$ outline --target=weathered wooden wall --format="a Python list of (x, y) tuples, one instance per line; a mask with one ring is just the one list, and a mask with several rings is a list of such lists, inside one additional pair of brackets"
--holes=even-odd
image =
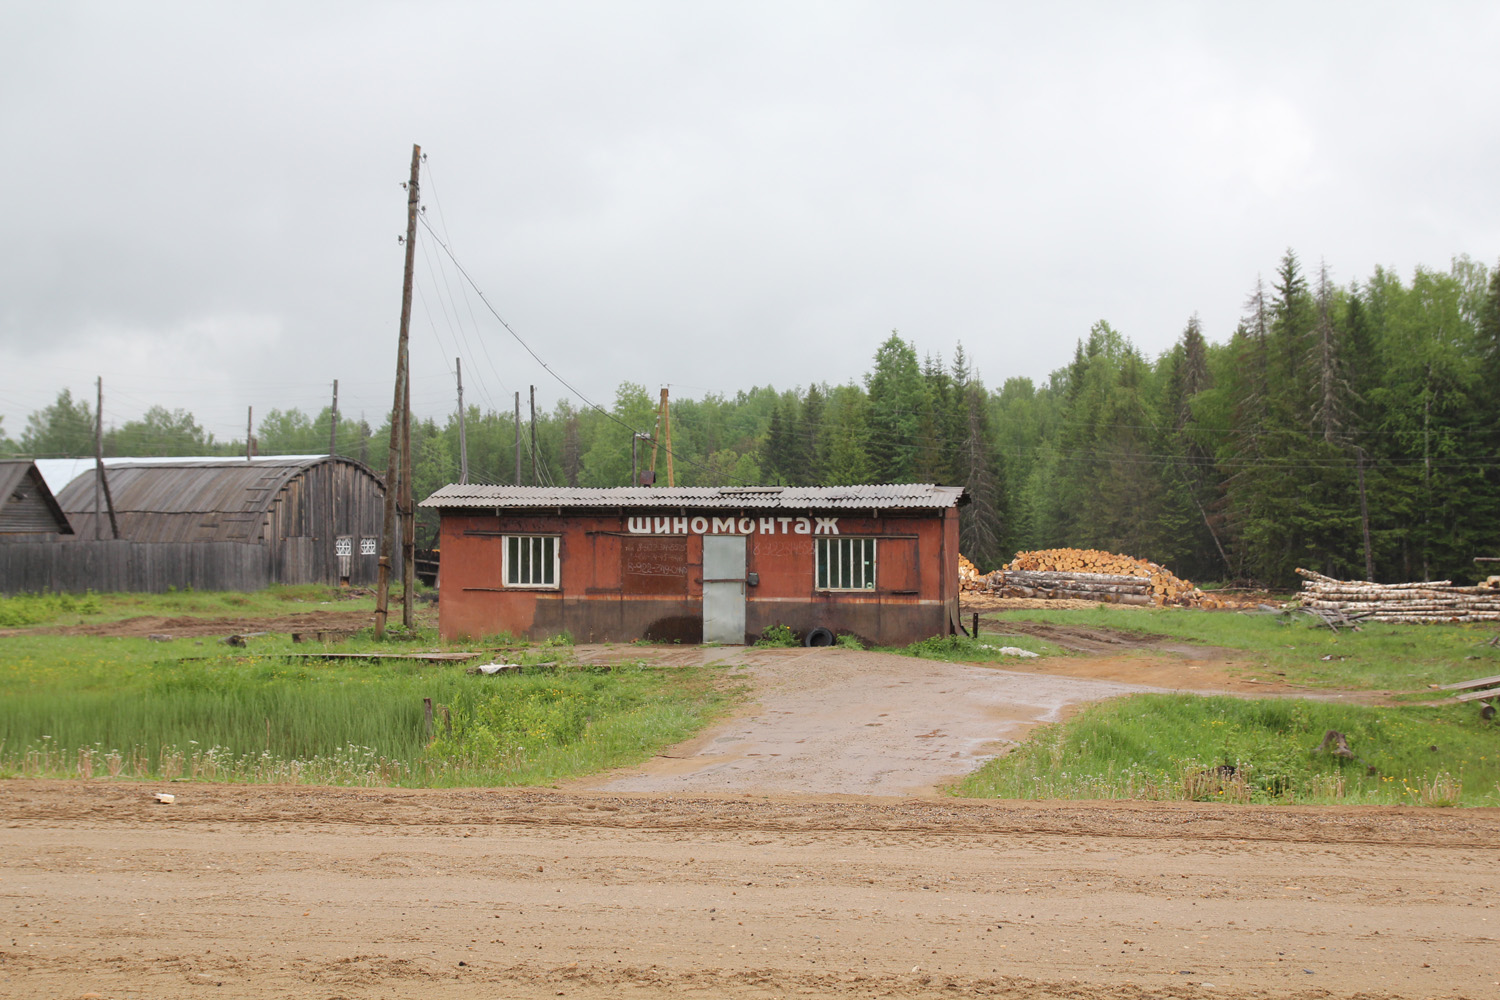
[[(47, 541), (0, 545), (0, 593), (166, 592), (170, 586), (179, 589), (248, 591), (262, 589), (272, 582), (271, 548), (261, 545), (232, 542), (166, 542), (152, 543), (106, 540), (82, 540), (65, 544)], [(311, 577), (310, 558), (306, 574)]]

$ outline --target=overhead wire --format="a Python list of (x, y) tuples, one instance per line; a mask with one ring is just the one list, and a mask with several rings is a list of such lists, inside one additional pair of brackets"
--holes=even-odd
[[(589, 407), (611, 421), (634, 434), (649, 438), (617, 416), (593, 401), (552, 368), (510, 325), (498, 312), (448, 245), (431, 226), (420, 212), (418, 218), (422, 225), (448, 256), (456, 269), (469, 285), (493, 317), (544, 370)], [(687, 457), (671, 452), (674, 459), (712, 474), (716, 471)], [(734, 480), (734, 485), (749, 485), (740, 480)], [(665, 446), (659, 446), (662, 451), (666, 451)]]

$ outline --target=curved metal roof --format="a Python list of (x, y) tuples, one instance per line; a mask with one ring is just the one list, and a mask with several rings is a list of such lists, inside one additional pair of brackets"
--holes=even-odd
[(901, 509), (954, 507), (967, 501), (963, 487), (926, 484), (896, 484), (807, 487), (694, 487), (672, 488), (642, 487), (595, 488), (553, 487), (521, 487), (494, 485), (456, 484), (441, 488), (417, 505), (426, 508), (470, 509), (607, 508), (782, 509)]
[[(105, 471), (122, 538), (151, 542), (219, 540), (243, 540), (258, 537), (260, 526), (280, 490), (291, 480), (323, 462), (348, 464), (379, 480), (369, 468), (352, 459), (319, 456), (304, 458), (248, 462), (242, 459), (197, 460), (173, 463), (111, 464)], [(94, 476), (85, 474), (74, 479), (56, 497), (80, 535), (92, 537), (95, 512)]]

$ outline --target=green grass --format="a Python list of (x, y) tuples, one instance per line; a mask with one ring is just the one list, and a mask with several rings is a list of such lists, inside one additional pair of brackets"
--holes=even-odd
[[(419, 786), (547, 783), (640, 760), (692, 734), (739, 696), (716, 669), (654, 669), (637, 663), (609, 669), (573, 665), (567, 646), (513, 646), (503, 658), (529, 665), (517, 674), (469, 675), (463, 665), (376, 661), (333, 662), (292, 659), (289, 639), (268, 637), (238, 651), (208, 640), (201, 646), (128, 638), (24, 635), (7, 637), (0, 672), (0, 776), (97, 777)], [(330, 647), (342, 652), (375, 645), (365, 640)], [(436, 706), (429, 738), (423, 699)]]
[[(163, 594), (115, 593), (78, 595), (26, 594), (0, 598), (0, 627), (22, 627), (34, 625), (70, 625), (103, 623), (141, 616), (186, 617), (264, 617), (314, 610), (326, 605), (328, 610), (351, 611), (374, 611), (374, 596), (321, 585), (276, 585), (258, 592), (175, 591)], [(399, 595), (392, 595), (393, 606), (399, 606)]]
[[(1253, 700), (1173, 695), (1139, 695), (1090, 706), (1069, 722), (1043, 727), (1008, 755), (991, 761), (950, 789), (955, 795), (975, 797), (1093, 799), (1220, 800), (1255, 802), (1500, 806), (1500, 726), (1480, 718), (1473, 705), (1379, 708), (1283, 699)], [(1357, 759), (1347, 761), (1315, 749), (1329, 728), (1344, 733)]]
[(1066, 625), (1100, 627), (1166, 636), (1201, 645), (1222, 647), (1242, 653), (1245, 674), (1318, 688), (1422, 691), (1431, 686), (1500, 673), (1500, 649), (1488, 644), (1500, 631), (1492, 624), (1414, 625), (1368, 623), (1358, 632), (1341, 630), (1337, 635), (1321, 624), (1310, 628), (1306, 616), (1257, 615), (1177, 609), (1101, 608), (1096, 610), (1016, 611), (984, 616), (1003, 621), (1036, 621)]

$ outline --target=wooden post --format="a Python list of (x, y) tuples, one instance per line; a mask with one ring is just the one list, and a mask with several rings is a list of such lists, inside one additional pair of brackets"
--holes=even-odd
[[(336, 468), (331, 462), (326, 475), (328, 487), (327, 492), (326, 553), (331, 571), (328, 575), (331, 583), (338, 585), (343, 582), (339, 573), (337, 550), (338, 527), (337, 510), (338, 489)], [(335, 458), (336, 449), (338, 414), (338, 380), (334, 378), (332, 387), (331, 418), (329, 458)]]
[(664, 442), (663, 446), (666, 452), (669, 488), (675, 486), (673, 467), (673, 454), (671, 446), (671, 434), (670, 411), (668, 396), (668, 389), (664, 386), (661, 391), (661, 404), (663, 413), (664, 435)]
[(461, 358), (455, 357), (455, 371), (457, 384), (458, 421), (459, 433), (460, 461), (460, 484), (468, 484), (469, 478), (465, 424), (461, 368)]
[(401, 480), (402, 543), (403, 627), (409, 631), (415, 623), (413, 618), (415, 549), (415, 520), (413, 496), (412, 467), (410, 429), (411, 425), (409, 355), (406, 363), (407, 375), (403, 382)]
[(666, 405), (667, 390), (664, 385), (661, 389), (661, 394), (656, 423), (651, 437), (652, 442), (650, 470), (653, 475), (653, 485), (656, 484), (655, 474), (657, 467), (658, 447), (661, 431), (663, 415)]
[(247, 406), (247, 427), (246, 450), (245, 456), (248, 463), (251, 460), (253, 447), (253, 406)]
[(329, 452), (330, 457), (335, 456), (336, 450), (338, 415), (338, 379), (333, 379), (333, 387), (331, 413), (330, 445)]
[(95, 534), (95, 540), (102, 539), (102, 515), (101, 492), (104, 475), (102, 461), (102, 376), (97, 376), (96, 430), (95, 439), (96, 463), (96, 474), (94, 492)]
[(112, 539), (119, 540), (118, 524), (107, 477), (102, 461), (102, 375), (97, 380), (96, 425), (96, 441), (95, 520), (97, 541), (102, 536), (102, 519), (99, 501), (101, 488), (105, 505), (108, 511)]
[(532, 475), (532, 485), (539, 485), (538, 462), (536, 432), (535, 385), (530, 385), (529, 390), (530, 414), (530, 440)]
[(974, 612), (972, 619), (972, 637), (976, 639), (979, 637), (979, 612)]
[(405, 265), (396, 375), (386, 476), (384, 513), (378, 576), (375, 633), (377, 639), (383, 638), (388, 612), (389, 588), (397, 520), (397, 503), (401, 485), (400, 477), (402, 414), (408, 404), (408, 340), (413, 280), (415, 228), (419, 201), (418, 179), (420, 162), (420, 147), (414, 144), (408, 186), (408, 217), (405, 244)]
[(514, 399), (515, 425), (515, 485), (522, 486), (521, 424), (520, 419), (519, 391), (516, 391)]
[(432, 739), (433, 717), (433, 703), (431, 697), (423, 698), (424, 707), (425, 727), (425, 740), (430, 743)]

